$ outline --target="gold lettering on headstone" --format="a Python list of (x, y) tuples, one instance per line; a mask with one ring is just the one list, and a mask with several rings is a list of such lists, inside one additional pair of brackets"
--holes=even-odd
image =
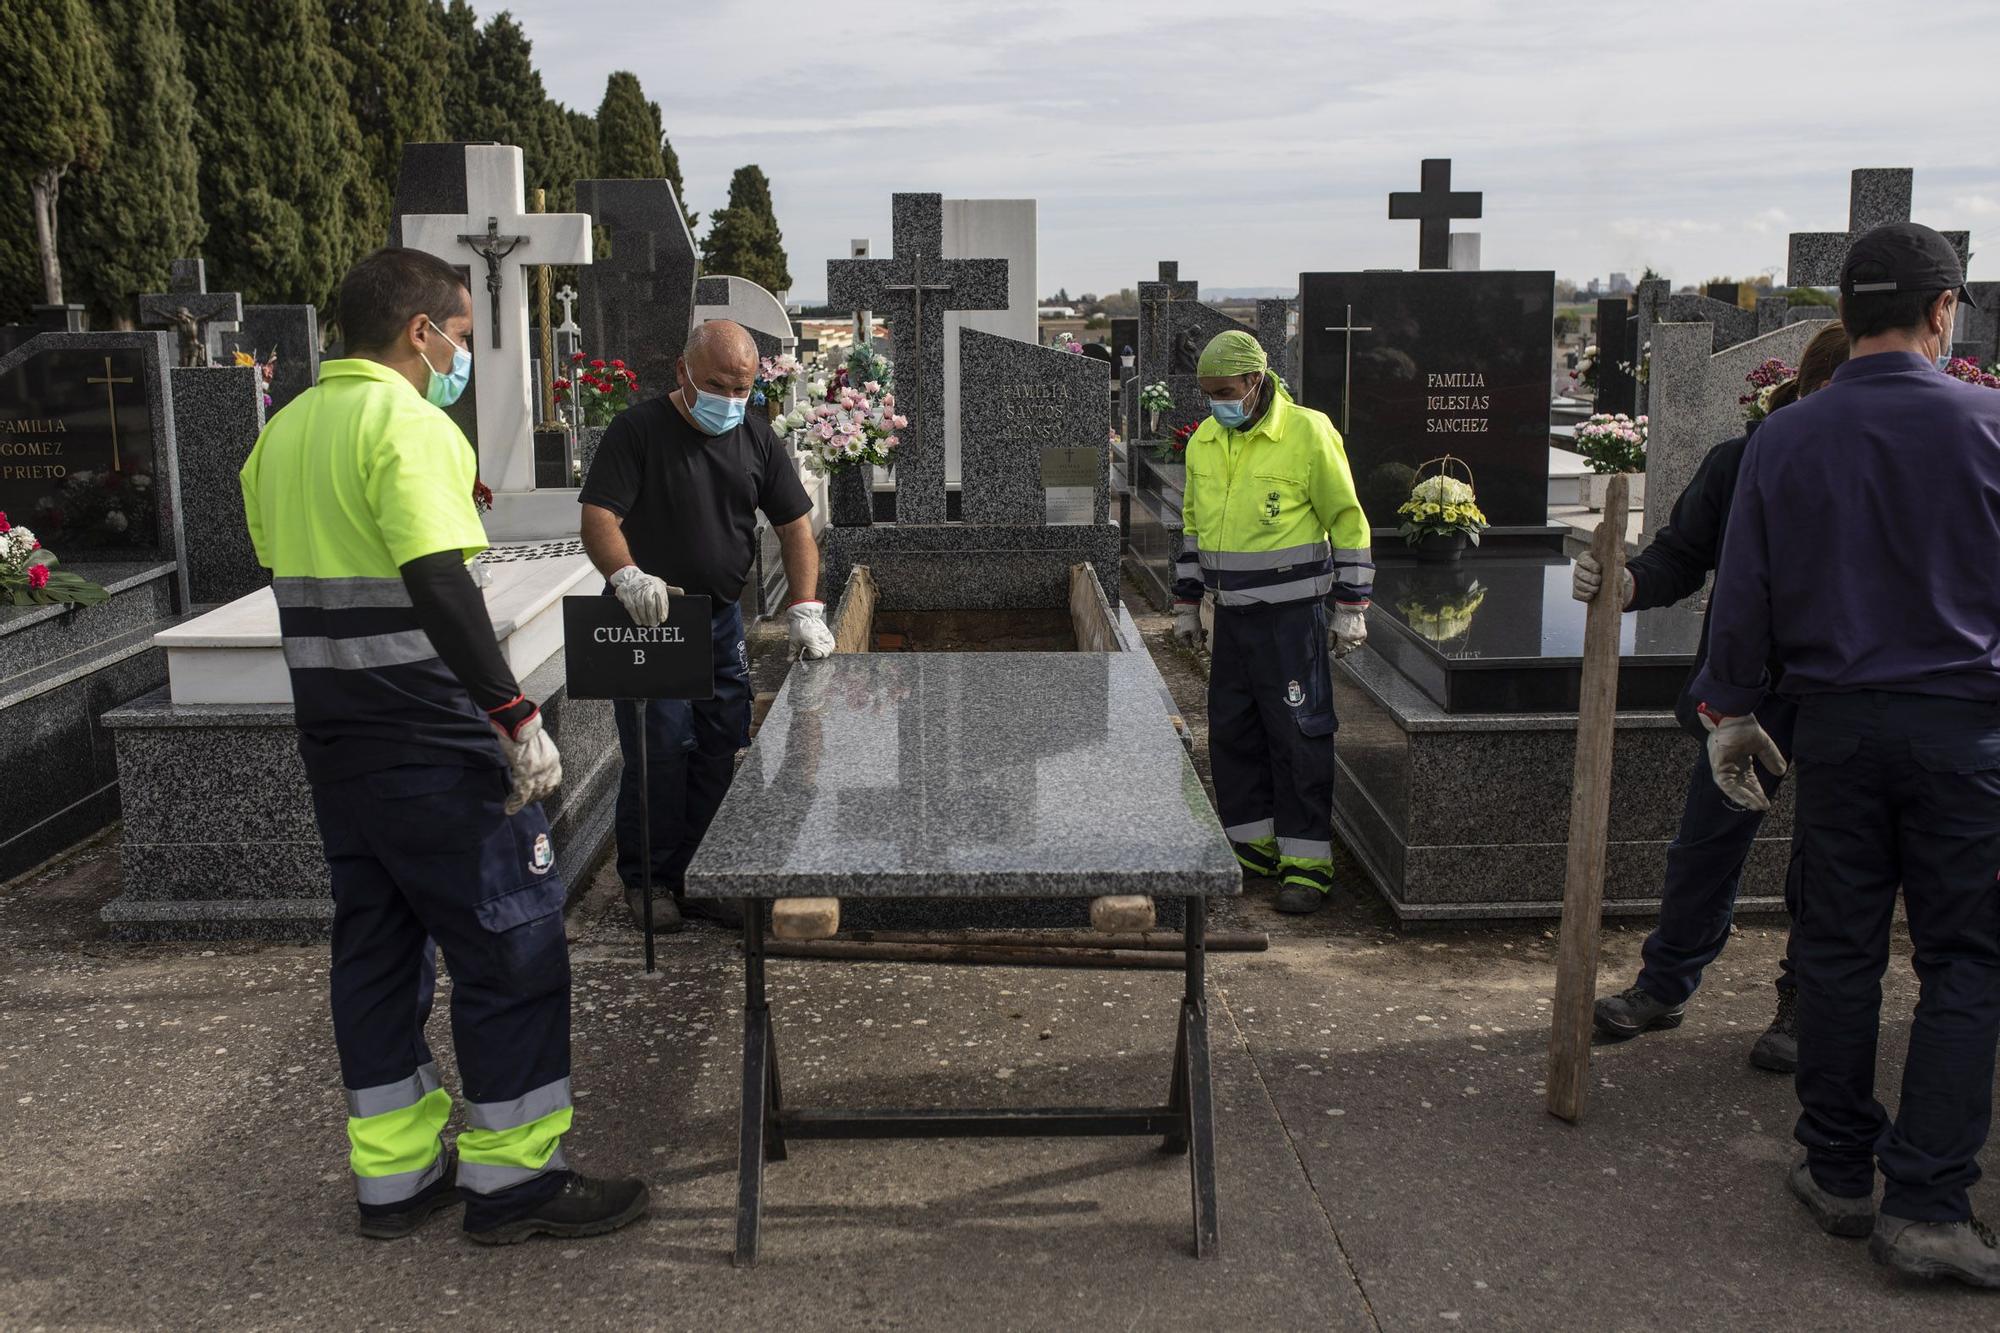
[[(1426, 394), (1426, 431), (1433, 434), (1485, 434), (1490, 428), (1491, 396), (1486, 393), (1431, 393)], [(1484, 390), (1487, 386), (1483, 372), (1426, 373), (1426, 389), (1431, 390)]]

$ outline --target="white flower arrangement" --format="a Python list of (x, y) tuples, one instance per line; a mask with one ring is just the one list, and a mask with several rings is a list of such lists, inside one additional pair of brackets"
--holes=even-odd
[(858, 388), (842, 387), (834, 391), (831, 399), (800, 406), (773, 422), (774, 431), (806, 453), (806, 465), (817, 473), (826, 474), (866, 464), (887, 465), (900, 442), (894, 432), (909, 426), (908, 418), (895, 412), (896, 396), (871, 379)]

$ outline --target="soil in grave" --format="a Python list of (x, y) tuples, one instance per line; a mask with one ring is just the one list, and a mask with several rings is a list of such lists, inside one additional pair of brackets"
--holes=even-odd
[(1067, 608), (988, 610), (876, 611), (872, 628), (871, 650), (877, 652), (1077, 652), (1077, 636)]

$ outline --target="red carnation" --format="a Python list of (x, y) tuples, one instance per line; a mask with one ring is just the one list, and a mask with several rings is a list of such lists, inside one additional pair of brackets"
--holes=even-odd
[(29, 567), (27, 574), (28, 586), (32, 589), (42, 589), (47, 585), (50, 576), (47, 566), (43, 564), (36, 564)]
[(603, 370), (606, 366), (606, 362), (601, 359), (595, 359), (590, 362), (590, 367), (594, 370)]
[(614, 359), (610, 363), (610, 367), (618, 369), (622, 369), (625, 367), (625, 363), (621, 360)]
[(570, 358), (573, 363), (579, 363), (585, 360), (585, 355), (581, 352), (574, 352)]
[(559, 390), (565, 390), (571, 387), (570, 382), (567, 378), (561, 377), (557, 377), (553, 382), (553, 387)]
[(4, 511), (0, 511), (0, 534), (4, 534), (11, 531), (11, 526)]

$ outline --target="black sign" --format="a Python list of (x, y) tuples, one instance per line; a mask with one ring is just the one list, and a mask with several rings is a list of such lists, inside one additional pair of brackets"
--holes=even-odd
[(1397, 513), (1423, 463), (1449, 453), (1471, 467), (1479, 503), (1491, 523), (1502, 526), (1542, 526), (1547, 520), (1553, 293), (1552, 272), (1323, 272), (1302, 274), (1302, 402), (1327, 414), (1341, 432), (1364, 510), (1375, 529), (1397, 527)]
[(667, 621), (662, 626), (636, 626), (616, 597), (581, 595), (563, 599), (567, 688), (571, 698), (708, 700), (714, 696), (710, 598), (703, 596), (672, 596)]
[(165, 482), (157, 477), (153, 424), (148, 404), (145, 355), (137, 348), (62, 348), (33, 354), (0, 379), (0, 507), (14, 523), (30, 525), (45, 544), (67, 557), (93, 549), (136, 551), (158, 548), (160, 540), (158, 517)]

